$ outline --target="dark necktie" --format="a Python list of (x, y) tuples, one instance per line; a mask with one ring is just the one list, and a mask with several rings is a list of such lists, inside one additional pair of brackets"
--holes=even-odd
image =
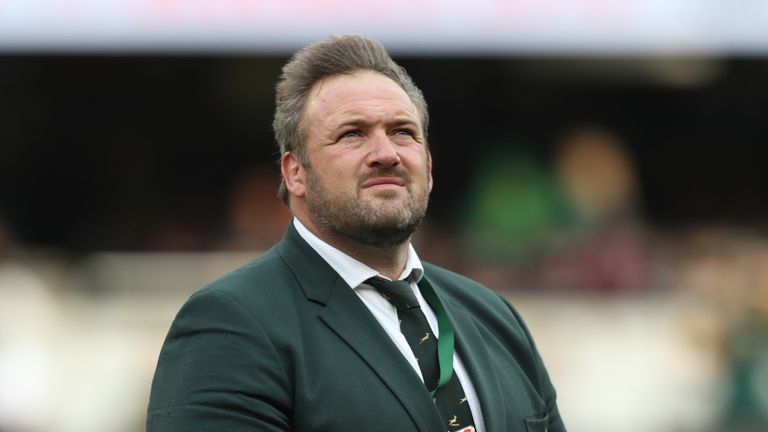
[[(391, 303), (397, 310), (401, 330), (416, 357), (428, 391), (434, 391), (439, 381), (438, 345), (437, 339), (433, 334), (424, 314), (407, 280), (389, 281), (379, 277), (373, 277), (366, 282), (377, 289), (381, 295)], [(444, 420), (448, 431), (459, 430), (474, 424), (468, 402), (460, 382), (454, 372), (449, 381), (434, 393), (434, 399), (441, 416)]]

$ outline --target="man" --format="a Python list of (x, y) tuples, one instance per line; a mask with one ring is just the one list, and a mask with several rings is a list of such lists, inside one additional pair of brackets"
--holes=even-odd
[(530, 336), (516, 312), (500, 296), (470, 280), (419, 260), (409, 240), (424, 215), (432, 186), (431, 159), (426, 140), (428, 113), (422, 94), (377, 42), (358, 36), (334, 37), (310, 46), (295, 55), (285, 67), (278, 85), (274, 129), (281, 152), (282, 183), (278, 194), (295, 215), (282, 242), (251, 263), (202, 289), (190, 298), (176, 317), (160, 354), (149, 405), (147, 428), (149, 432), (240, 431), (564, 431), (552, 386)]

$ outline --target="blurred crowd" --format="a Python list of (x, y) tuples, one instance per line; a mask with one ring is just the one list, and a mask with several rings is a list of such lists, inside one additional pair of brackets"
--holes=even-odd
[[(693, 425), (679, 421), (671, 431), (768, 431), (768, 241), (759, 227), (691, 223), (673, 230), (651, 226), (644, 218), (638, 172), (627, 146), (615, 132), (596, 125), (583, 125), (563, 132), (549, 160), (544, 161), (510, 143), (501, 143), (474, 168), (473, 180), (454, 226), (446, 227), (428, 218), (415, 240), (421, 257), (459, 271), (512, 298), (522, 295), (563, 302), (593, 300), (602, 306), (655, 300), (677, 304), (674, 320), (684, 339), (699, 355), (713, 389), (706, 420)], [(109, 318), (93, 319), (77, 299), (96, 306), (111, 291), (109, 277), (92, 278), (94, 259), (69, 257), (65, 251), (34, 251), (14, 241), (12, 227), (5, 226), (0, 215), (0, 432), (31, 432), (74, 430), (52, 426), (76, 415), (53, 408), (54, 402), (68, 399), (57, 390), (68, 367), (99, 364), (99, 348), (87, 352), (96, 358), (83, 359), (67, 350), (66, 335), (74, 333), (101, 341), (114, 367), (142, 369), (129, 372), (142, 392), (147, 387), (163, 332), (180, 297), (174, 297), (164, 318), (147, 333), (134, 332), (127, 348), (116, 348), (110, 336), (93, 329), (93, 325), (115, 325)], [(185, 229), (184, 221), (166, 226), (147, 243), (147, 252), (193, 250), (206, 243), (214, 253), (242, 252), (250, 257), (278, 242), (291, 215), (275, 196), (278, 181), (274, 167), (255, 167), (241, 176), (230, 191), (226, 227), (213, 234)], [(99, 387), (101, 403), (122, 403), (129, 408), (112, 407), (112, 412), (97, 414), (122, 425), (114, 430), (141, 431), (144, 400), (125, 401), (118, 396), (124, 389)], [(134, 329), (146, 328), (146, 306), (140, 306), (135, 317), (117, 321)], [(144, 289), (140, 294), (153, 303), (164, 294)], [(125, 362), (126, 354), (143, 349), (139, 362)], [(615, 429), (596, 420), (594, 430), (634, 430), (630, 427)], [(106, 378), (110, 372), (91, 371), (93, 376)], [(558, 346), (547, 348), (557, 358)], [(57, 357), (66, 351), (72, 357), (64, 359)], [(82, 406), (82, 416), (94, 415)], [(198, 287), (190, 285), (181, 297)], [(566, 364), (565, 360), (555, 358), (548, 361)], [(139, 277), (129, 271), (122, 278)], [(651, 313), (646, 318), (650, 324), (656, 317)], [(560, 401), (566, 413), (568, 400)], [(550, 315), (549, 320), (566, 319)]]

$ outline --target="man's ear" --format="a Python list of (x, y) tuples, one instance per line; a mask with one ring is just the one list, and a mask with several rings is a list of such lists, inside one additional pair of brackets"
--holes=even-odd
[(281, 172), (288, 192), (292, 195), (300, 198), (305, 196), (306, 190), (306, 171), (301, 162), (295, 155), (290, 152), (285, 152), (281, 158)]
[(428, 189), (430, 193), (432, 190), (433, 185), (432, 168), (432, 161), (431, 152), (427, 151), (427, 165), (428, 185)]

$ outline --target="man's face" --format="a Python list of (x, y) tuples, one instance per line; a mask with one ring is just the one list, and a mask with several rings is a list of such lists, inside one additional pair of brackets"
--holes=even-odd
[(347, 75), (336, 75), (317, 83), (312, 89), (305, 111), (306, 126), (304, 139), (309, 165), (305, 167), (305, 198), (310, 219), (317, 228), (362, 244), (382, 247), (400, 244), (408, 239), (425, 214), (432, 185), (431, 158), (427, 151), (418, 111), (402, 88), (385, 76), (371, 71), (362, 71)]

